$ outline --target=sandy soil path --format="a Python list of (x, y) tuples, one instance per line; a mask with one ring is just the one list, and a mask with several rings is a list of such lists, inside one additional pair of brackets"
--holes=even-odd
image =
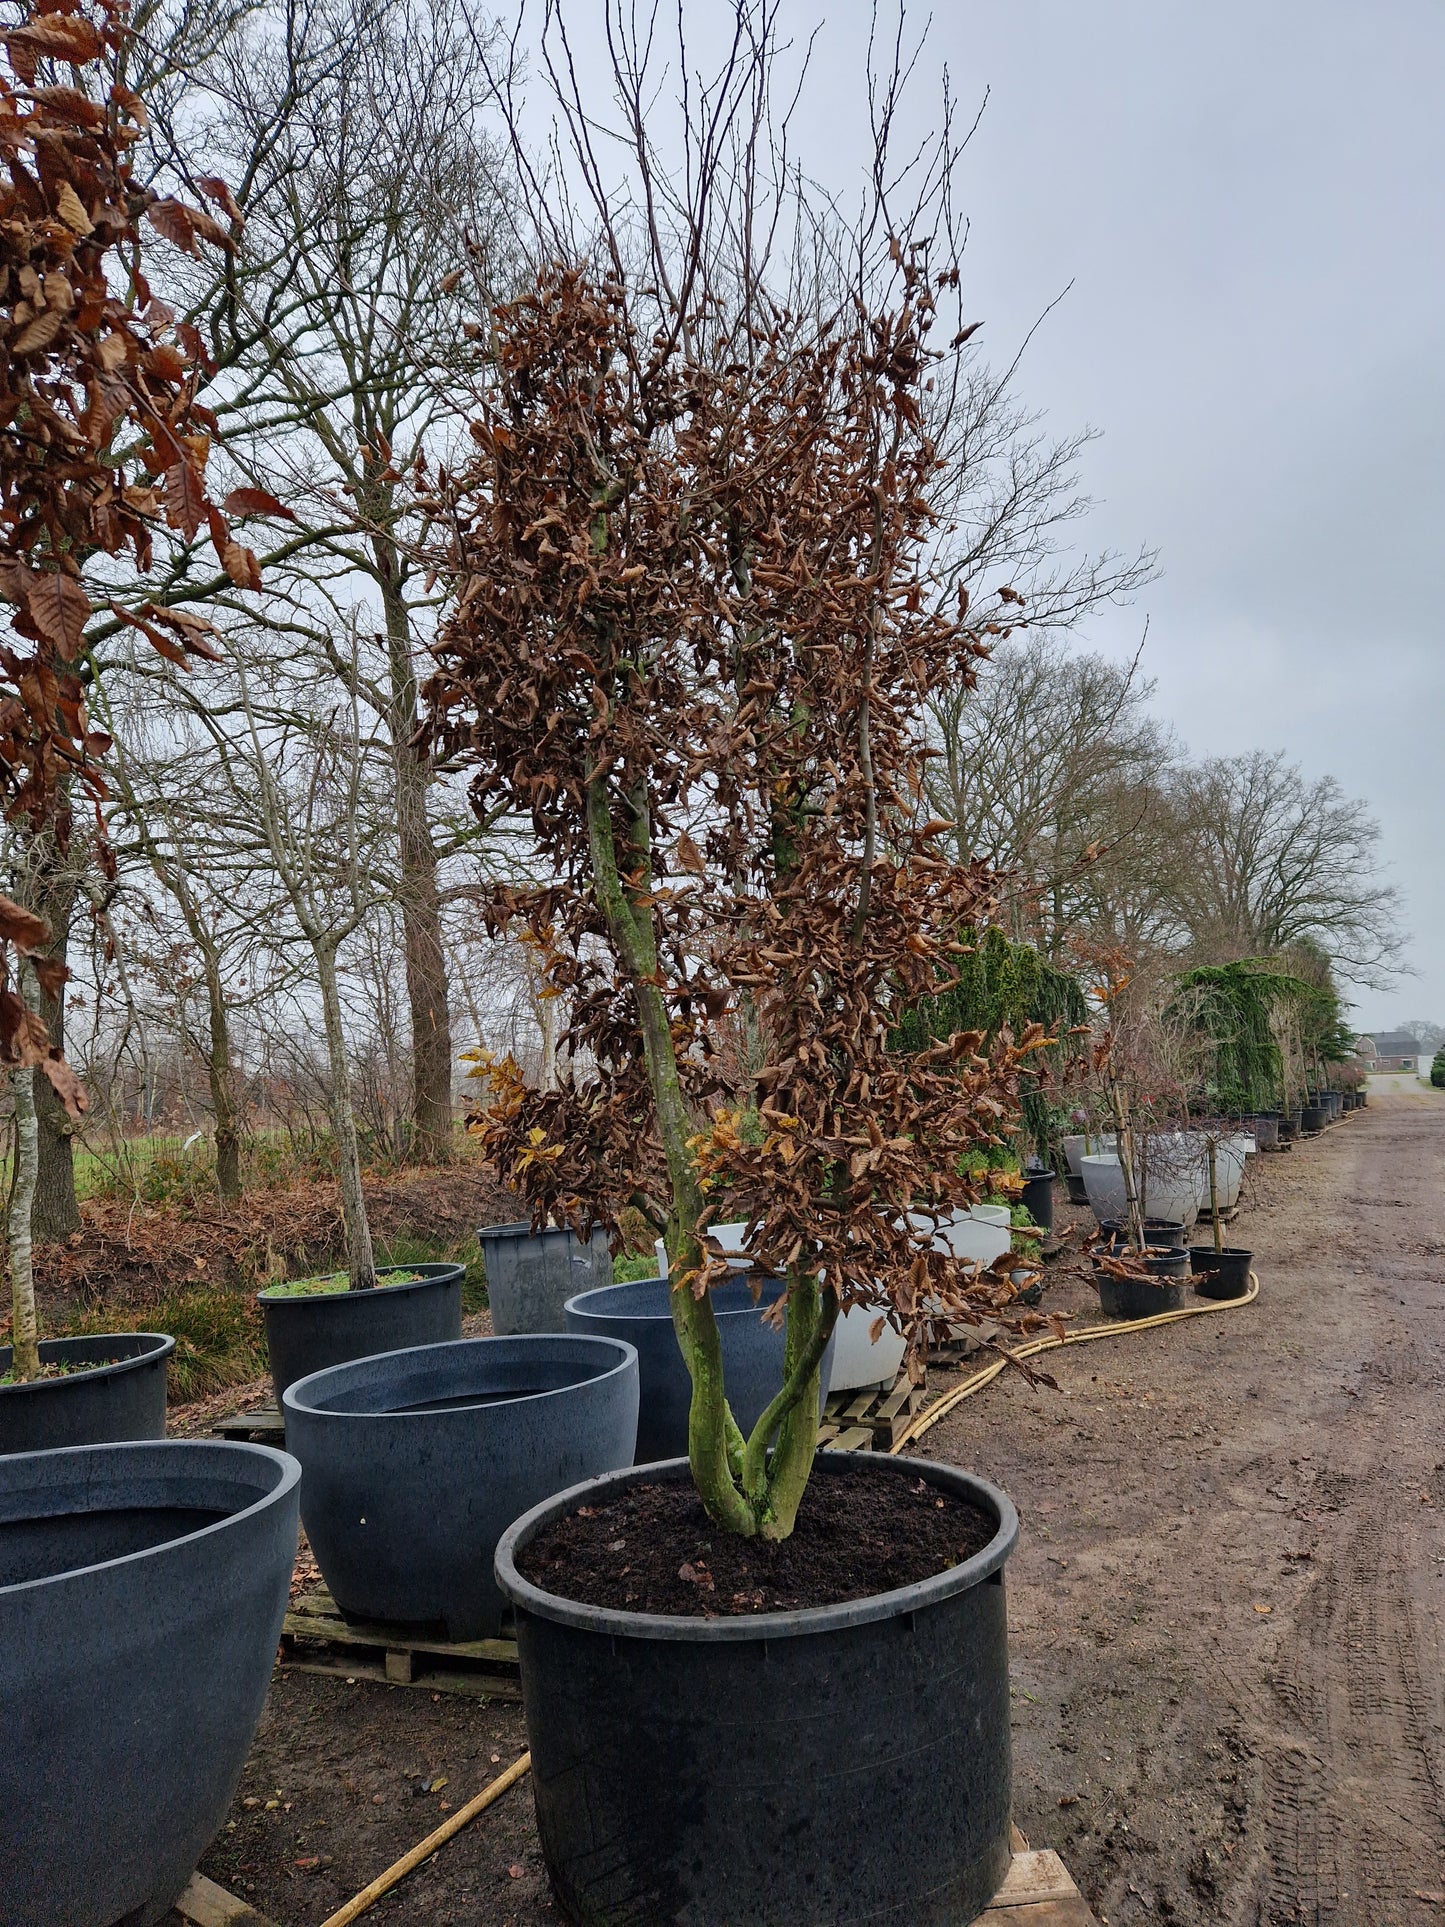
[(1059, 1847), (1103, 1920), (1402, 1927), (1445, 1919), (1445, 1426), (1445, 1102), (1383, 1101), (1288, 1155), (1252, 1161), (1251, 1195), (1230, 1240), (1254, 1247), (1262, 1294), (1254, 1307), (1060, 1355), (1057, 1392), (1001, 1383), (929, 1434), (933, 1454), (974, 1465), (1011, 1491), (1022, 1517), (1021, 1547), (1009, 1570), (1013, 1648), (1016, 1815), (1033, 1842)]
[[(1020, 1549), (1010, 1565), (1016, 1817), (1034, 1845), (1058, 1847), (1107, 1927), (1144, 1920), (1259, 1927), (1408, 1927), (1445, 1921), (1445, 1224), (1445, 1100), (1385, 1099), (1288, 1155), (1253, 1160), (1245, 1206), (1230, 1237), (1254, 1248), (1262, 1289), (1255, 1306), (1054, 1355), (1055, 1391), (1005, 1377), (930, 1431), (922, 1449), (978, 1469), (1009, 1490), (1023, 1519)], [(289, 1927), (316, 1922), (435, 1823), (440, 1799), (464, 1797), (525, 1743), (519, 1709), (435, 1701), (427, 1694), (279, 1674), (228, 1831), (206, 1867)], [(442, 1852), (374, 1917), (396, 1923), (483, 1922), (531, 1927), (554, 1921), (524, 1785)], [(1065, 1276), (1046, 1301), (1083, 1310), (1088, 1288)], [(445, 1793), (417, 1793), (445, 1773)]]

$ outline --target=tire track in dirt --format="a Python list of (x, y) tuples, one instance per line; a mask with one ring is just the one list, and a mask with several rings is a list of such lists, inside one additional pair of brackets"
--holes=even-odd
[[(1308, 1524), (1330, 1521), (1314, 1551), (1314, 1577), (1279, 1634), (1268, 1682), (1275, 1705), (1259, 1704), (1262, 1808), (1252, 1832), (1261, 1875), (1251, 1919), (1261, 1927), (1407, 1927), (1440, 1919), (1445, 1897), (1445, 1742), (1436, 1666), (1422, 1667), (1421, 1635), (1438, 1643), (1439, 1611), (1429, 1591), (1440, 1586), (1435, 1501), (1441, 1441), (1433, 1421), (1440, 1375), (1438, 1322), (1421, 1303), (1439, 1290), (1428, 1265), (1419, 1266), (1420, 1228), (1439, 1212), (1437, 1183), (1414, 1183), (1397, 1236), (1376, 1222), (1368, 1274), (1395, 1297), (1378, 1296), (1378, 1337), (1358, 1372), (1359, 1419), (1335, 1435), (1331, 1466), (1312, 1482), (1295, 1515)], [(1367, 1192), (1370, 1169), (1391, 1171), (1391, 1197), (1400, 1184), (1395, 1156), (1411, 1133), (1394, 1129), (1360, 1141)], [(1359, 1210), (1359, 1194), (1320, 1214), (1324, 1241)], [(1403, 1320), (1383, 1308), (1391, 1302), (1406, 1311)]]

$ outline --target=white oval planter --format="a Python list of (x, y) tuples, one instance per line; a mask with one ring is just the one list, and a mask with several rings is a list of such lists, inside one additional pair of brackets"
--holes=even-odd
[[(1174, 1169), (1168, 1172), (1148, 1171), (1141, 1189), (1141, 1205), (1145, 1216), (1193, 1225), (1202, 1206), (1196, 1173)], [(1091, 1209), (1101, 1223), (1107, 1220), (1122, 1222), (1127, 1218), (1127, 1200), (1121, 1164), (1116, 1155), (1084, 1157), (1081, 1161), (1084, 1182)]]
[(1082, 1176), (1081, 1159), (1086, 1155), (1108, 1155), (1116, 1152), (1117, 1140), (1113, 1133), (1091, 1133), (1087, 1138), (1082, 1133), (1066, 1135), (1061, 1141), (1069, 1171), (1076, 1177)]
[(886, 1320), (876, 1342), (871, 1337), (872, 1326), (884, 1314), (881, 1308), (858, 1305), (845, 1310), (836, 1323), (832, 1367), (829, 1383), (830, 1392), (861, 1389), (882, 1384), (891, 1385), (896, 1377), (906, 1349), (906, 1340)]

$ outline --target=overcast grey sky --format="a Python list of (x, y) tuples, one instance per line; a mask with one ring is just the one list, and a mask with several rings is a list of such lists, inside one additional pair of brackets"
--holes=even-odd
[[(969, 304), (995, 359), (1006, 358), (1048, 302), (1074, 284), (1029, 348), (1017, 389), (1060, 433), (1087, 424), (1103, 432), (1088, 454), (1084, 481), (1097, 501), (1089, 546), (1160, 549), (1162, 575), (1133, 609), (1097, 621), (1083, 640), (1115, 652), (1132, 651), (1147, 613), (1158, 706), (1196, 753), (1282, 747), (1312, 775), (1332, 773), (1378, 815), (1390, 875), (1401, 886), (1415, 977), (1357, 999), (1361, 1023), (1445, 1017), (1445, 543), (1445, 0), (936, 0), (913, 105), (932, 113), (943, 64), (967, 113), (989, 89), (989, 103), (965, 168)], [(784, 0), (800, 39), (822, 22), (797, 131), (805, 162), (832, 187), (853, 188), (868, 152), (863, 82), (870, 0)], [(688, 13), (699, 25), (712, 9), (690, 0)]]

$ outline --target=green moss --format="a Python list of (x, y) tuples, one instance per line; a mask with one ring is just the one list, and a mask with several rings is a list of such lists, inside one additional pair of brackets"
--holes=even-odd
[[(267, 1296), (274, 1299), (288, 1299), (342, 1293), (351, 1288), (351, 1275), (346, 1270), (325, 1275), (288, 1282), (267, 1288)], [(388, 1271), (378, 1277), (378, 1284), (386, 1286), (402, 1285), (419, 1281), (423, 1274), (414, 1270)]]

